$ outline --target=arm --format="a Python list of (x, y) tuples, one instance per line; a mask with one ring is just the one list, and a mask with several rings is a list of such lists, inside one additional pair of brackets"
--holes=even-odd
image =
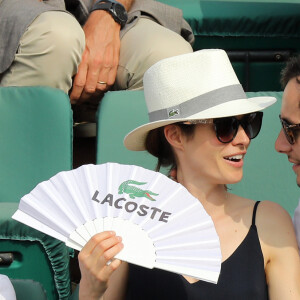
[[(83, 28), (85, 34), (86, 42), (85, 49), (82, 56), (82, 60), (78, 68), (78, 71), (74, 79), (73, 87), (70, 96), (72, 103), (81, 102), (87, 99), (93, 94), (106, 91), (112, 86), (115, 80), (116, 76), (119, 59), (120, 45), (120, 25), (114, 21), (111, 15), (107, 12), (102, 10), (92, 12)], [(127, 11), (129, 10), (134, 0), (119, 0), (120, 3), (123, 4)], [(106, 82), (108, 84), (99, 84), (98, 81)]]
[(294, 226), (295, 230), (298, 243), (298, 247), (300, 252), (300, 199), (297, 207), (295, 211), (294, 218)]
[(298, 252), (296, 239), (291, 218), (285, 210), (277, 204), (269, 201), (263, 201), (258, 208), (257, 222), (257, 226), (265, 261), (265, 268), (269, 291), (269, 298), (272, 300), (286, 299), (293, 300), (300, 299), (300, 260)]
[(108, 287), (102, 300), (124, 300), (126, 295), (129, 268), (128, 263), (124, 262), (122, 262), (122, 263), (118, 269), (112, 274), (108, 284)]
[[(115, 255), (120, 252), (123, 247), (123, 245), (120, 238), (115, 236), (114, 232), (104, 232), (94, 235), (80, 252), (78, 257), (81, 274), (81, 278), (79, 292), (79, 299), (87, 299), (91, 300), (102, 299), (105, 293), (105, 300), (121, 300), (125, 294), (127, 269), (126, 263), (122, 264), (120, 260), (116, 259), (112, 260)], [(111, 260), (113, 261), (109, 264), (106, 263)]]

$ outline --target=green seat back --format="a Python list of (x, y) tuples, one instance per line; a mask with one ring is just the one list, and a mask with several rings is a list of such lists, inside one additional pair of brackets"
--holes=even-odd
[(1, 87), (0, 92), (0, 224), (0, 253), (12, 253), (14, 258), (11, 264), (6, 265), (0, 264), (0, 273), (12, 278), (33, 280), (39, 282), (45, 291), (49, 300), (62, 299), (68, 299), (70, 293), (69, 250), (63, 243), (10, 218), (17, 209), (20, 198), (31, 191), (38, 183), (49, 178), (62, 170), (70, 170), (72, 166), (72, 114), (68, 96), (59, 90), (45, 87)]
[(46, 180), (60, 171), (70, 169), (72, 165), (72, 113), (68, 96), (59, 90), (43, 87), (2, 87), (0, 90), (0, 167), (0, 202), (18, 202), (23, 195), (29, 192), (41, 181)]
[[(239, 183), (230, 187), (234, 193), (257, 200), (270, 200), (280, 203), (292, 215), (297, 203), (299, 192), (295, 182), (295, 177), (285, 155), (279, 154), (275, 151), (274, 146), (275, 141), (280, 129), (280, 123), (278, 117), (280, 111), (282, 92), (261, 92), (257, 93), (248, 93), (248, 97), (262, 95), (269, 95), (276, 96), (278, 100), (275, 105), (265, 110), (263, 124), (261, 132), (257, 138), (252, 141), (248, 152), (245, 159), (244, 176), (243, 180)], [(140, 152), (130, 151), (125, 148), (123, 144), (124, 136), (130, 131), (138, 126), (148, 122), (147, 110), (143, 96), (143, 91), (125, 91), (121, 92), (110, 92), (105, 95), (98, 110), (97, 159), (98, 164), (110, 161), (127, 164), (133, 164), (154, 170), (156, 163), (156, 159), (144, 151)], [(165, 169), (162, 173), (166, 173)]]
[(107, 92), (101, 102), (98, 111), (97, 134), (97, 141), (96, 156), (97, 163), (114, 162), (129, 164), (133, 164), (143, 166), (149, 169), (155, 169), (156, 161), (154, 158), (145, 151), (140, 151), (134, 152), (127, 150), (123, 144), (123, 139), (128, 132), (136, 127), (145, 123), (148, 119), (146, 104), (145, 104), (143, 91), (117, 91), (115, 92)]
[(41, 283), (31, 280), (12, 279), (11, 281), (15, 291), (17, 299), (20, 300), (25, 300), (29, 299), (34, 300), (47, 300), (45, 292), (43, 288), (40, 284)]

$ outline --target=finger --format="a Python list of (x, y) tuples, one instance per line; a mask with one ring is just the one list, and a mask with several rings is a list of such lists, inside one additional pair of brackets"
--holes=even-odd
[(87, 93), (83, 90), (81, 94), (79, 99), (75, 101), (71, 102), (71, 104), (77, 104), (79, 105), (87, 101), (91, 98), (92, 95), (89, 93)]
[(79, 65), (78, 70), (78, 71), (74, 79), (73, 84), (72, 90), (70, 95), (71, 103), (72, 104), (73, 104), (77, 103), (81, 96), (86, 82), (86, 78), (88, 70), (88, 66), (84, 61)]
[(117, 259), (114, 259), (110, 265), (102, 268), (98, 268), (95, 274), (97, 275), (95, 275), (97, 279), (100, 283), (105, 283), (106, 287), (109, 280), (114, 271), (118, 269), (122, 263), (122, 261)]
[(111, 248), (110, 255), (113, 255), (113, 257), (109, 260), (104, 263), (103, 261), (101, 262), (99, 262), (99, 266), (96, 266), (100, 269), (98, 270), (101, 270), (99, 275), (100, 275), (103, 281), (108, 281), (109, 278), (114, 271), (121, 265), (122, 261), (118, 259), (112, 258), (119, 252), (120, 252), (123, 247), (122, 243), (115, 246), (116, 247)]
[(105, 54), (106, 53), (102, 54), (98, 53), (90, 56), (89, 67), (89, 69), (87, 75), (85, 90), (86, 93), (93, 93), (97, 90), (104, 90), (106, 85), (102, 84), (105, 86), (103, 87), (102, 85), (98, 84), (98, 82), (102, 82), (106, 83), (107, 81), (107, 76), (101, 76), (101, 71), (103, 67)]
[(75, 104), (82, 104), (84, 101), (88, 106), (88, 104), (93, 103), (98, 105), (104, 94), (104, 93), (105, 92), (96, 90), (97, 91), (92, 94), (90, 93), (86, 93), (83, 89), (83, 91), (81, 95), (80, 100)]
[[(97, 82), (97, 87), (96, 85), (97, 92), (103, 93), (104, 92), (108, 89), (108, 85), (107, 81), (99, 80)], [(106, 76), (101, 75), (101, 78), (103, 78)]]
[(99, 89), (104, 91), (107, 90), (114, 84), (119, 57), (119, 46), (118, 42), (116, 42), (112, 45), (111, 45), (105, 49), (105, 54), (103, 58), (103, 61), (100, 67), (99, 73), (98, 82), (106, 82), (106, 86), (103, 85), (99, 86), (98, 85)]
[(117, 66), (113, 67), (112, 67), (109, 72), (107, 82), (107, 86), (110, 87), (115, 83), (117, 72)]
[(109, 265), (114, 257), (122, 250), (124, 246), (121, 242), (122, 239), (119, 237), (113, 237), (106, 241), (105, 246), (103, 242), (95, 247), (95, 248), (92, 254), (92, 255), (97, 256), (98, 256), (98, 260), (101, 267)]
[(95, 255), (98, 256), (102, 255), (104, 256), (106, 260), (108, 260), (112, 258), (111, 256), (108, 257), (109, 254), (110, 256), (110, 249), (115, 246), (122, 241), (121, 237), (116, 236), (112, 236), (112, 237), (105, 239), (99, 242), (94, 248), (91, 253), (91, 255)]
[(119, 43), (115, 46), (114, 50), (113, 55), (112, 61), (113, 60), (112, 66), (108, 74), (108, 78), (107, 80), (108, 86), (112, 86), (114, 83), (116, 79), (117, 71), (119, 62), (120, 50), (120, 43)]
[(104, 240), (112, 237), (115, 236), (115, 232), (111, 231), (104, 231), (93, 236), (86, 244), (83, 248), (80, 253), (84, 253), (91, 254), (97, 245)]
[[(90, 67), (88, 71), (86, 83), (85, 89), (84, 89), (86, 93), (90, 93), (91, 94), (95, 93), (95, 92), (97, 88), (97, 83), (99, 75), (99, 69), (94, 66), (95, 65), (90, 64)], [(103, 81), (106, 82), (106, 78), (104, 78)]]
[(110, 71), (111, 73), (112, 66), (108, 64), (107, 64), (102, 65), (100, 70), (98, 79), (97, 84), (97, 89), (101, 91), (106, 91), (112, 85), (110, 80), (109, 77)]
[(110, 264), (108, 269), (113, 271), (115, 270), (121, 265), (122, 261), (118, 259), (113, 259), (111, 263)]
[(108, 281), (113, 272), (122, 264), (122, 261), (118, 259), (114, 259), (109, 265), (104, 268), (103, 267), (102, 274), (101, 273), (103, 282), (104, 281)]

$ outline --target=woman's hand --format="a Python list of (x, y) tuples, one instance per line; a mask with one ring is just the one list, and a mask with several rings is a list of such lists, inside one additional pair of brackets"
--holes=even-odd
[(107, 288), (109, 279), (112, 274), (120, 265), (121, 261), (117, 259), (113, 259), (115, 255), (121, 251), (123, 247), (120, 237), (116, 236), (114, 232), (107, 231), (94, 235), (84, 247), (79, 254), (78, 259), (81, 272), (81, 277), (79, 293), (79, 299), (90, 299), (88, 300), (99, 299), (104, 294)]

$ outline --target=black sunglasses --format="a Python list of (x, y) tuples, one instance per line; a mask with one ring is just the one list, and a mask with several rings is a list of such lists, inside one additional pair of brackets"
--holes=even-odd
[(192, 120), (182, 123), (187, 125), (192, 124), (204, 124), (213, 123), (215, 128), (216, 135), (219, 141), (223, 143), (228, 143), (234, 140), (238, 131), (239, 126), (241, 125), (249, 139), (252, 139), (256, 137), (260, 131), (263, 117), (263, 112), (256, 112), (244, 115), (241, 119), (237, 119), (236, 117), (232, 116), (233, 117), (228, 117), (204, 120)]
[(283, 131), (289, 143), (292, 145), (294, 144), (297, 137), (297, 131), (298, 131), (300, 127), (300, 123), (298, 124), (289, 124), (286, 120), (282, 119), (281, 115), (279, 115), (279, 119), (280, 119), (282, 125)]

